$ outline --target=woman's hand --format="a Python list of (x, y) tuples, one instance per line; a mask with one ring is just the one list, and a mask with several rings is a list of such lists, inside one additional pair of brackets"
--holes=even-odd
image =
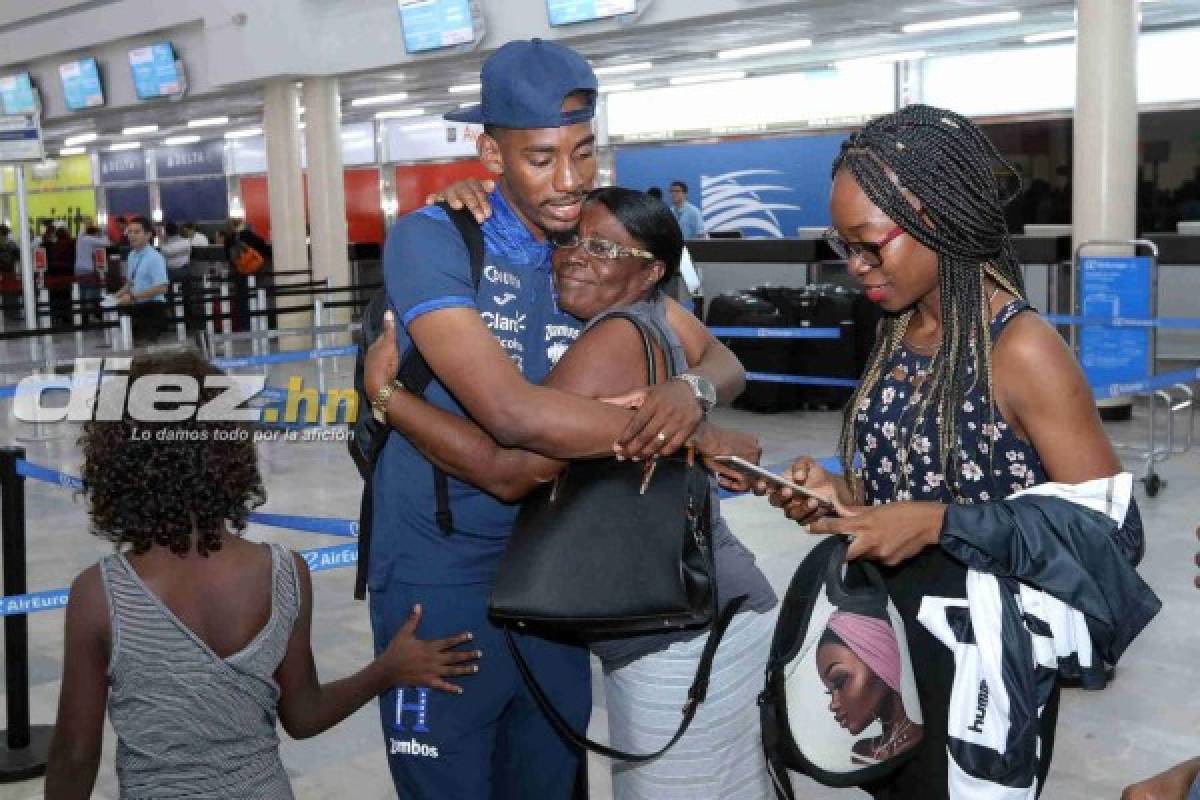
[(757, 481), (754, 487), (755, 493), (761, 495), (766, 494), (771, 504), (782, 509), (787, 517), (806, 526), (815, 520), (834, 512), (839, 499), (836, 483), (833, 478), (816, 460), (806, 456), (799, 459), (784, 472), (782, 477), (817, 494), (830, 502), (834, 507), (819, 503), (814, 499), (795, 494), (791, 489), (774, 487), (761, 480)]
[(399, 368), (399, 351), (397, 343), (393, 311), (389, 310), (384, 314), (384, 327), (379, 337), (369, 346), (364, 361), (364, 385), (368, 398), (374, 399), (382, 388), (396, 379)]
[(426, 206), (445, 201), (453, 210), (461, 210), (467, 208), (481, 225), (493, 213), (488, 196), (495, 188), (495, 180), (481, 181), (475, 178), (469, 178), (452, 184), (441, 192), (428, 195), (425, 200)]
[(809, 528), (812, 534), (847, 534), (852, 537), (846, 560), (864, 558), (894, 566), (915, 556), (925, 548), (938, 544), (947, 507), (943, 504), (901, 501), (875, 506), (840, 508), (841, 517), (827, 516), (812, 523)]
[(381, 657), (387, 674), (393, 677), (393, 685), (427, 687), (461, 695), (462, 688), (444, 680), (448, 677), (469, 675), (479, 672), (479, 664), (468, 664), (483, 656), (480, 650), (455, 650), (456, 647), (472, 640), (471, 633), (462, 633), (442, 639), (426, 641), (416, 638), (416, 630), (422, 614), (421, 605), (416, 605), (408, 619), (395, 635)]
[(686, 444), (705, 417), (691, 387), (681, 380), (670, 380), (663, 383), (639, 389), (618, 397), (601, 398), (606, 402), (635, 409), (636, 413), (614, 445), (615, 453), (625, 457), (647, 458), (656, 455), (671, 455)]
[(1156, 776), (1125, 788), (1121, 795), (1121, 800), (1184, 800), (1190, 787), (1200, 771), (1200, 759), (1195, 759), (1176, 766)]
[(715, 456), (728, 455), (737, 456), (749, 462), (757, 464), (761, 457), (761, 446), (756, 436), (738, 431), (725, 429), (705, 421), (698, 429), (695, 439), (696, 450), (700, 453), (707, 468), (717, 476), (719, 485), (728, 490), (738, 492), (748, 491), (752, 485), (752, 480), (729, 465), (714, 460)]

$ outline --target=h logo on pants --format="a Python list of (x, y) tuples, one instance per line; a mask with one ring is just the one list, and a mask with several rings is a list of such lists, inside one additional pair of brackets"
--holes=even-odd
[[(412, 732), (423, 733), (430, 732), (427, 724), (429, 689), (425, 688), (408, 689), (398, 688), (396, 692), (396, 703), (394, 729), (398, 731), (405, 731), (404, 716), (407, 711), (415, 714), (415, 724), (411, 727)], [(415, 695), (415, 702), (405, 702), (406, 692)]]

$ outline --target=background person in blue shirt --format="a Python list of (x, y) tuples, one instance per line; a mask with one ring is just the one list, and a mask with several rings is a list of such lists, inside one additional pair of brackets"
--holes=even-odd
[(699, 209), (687, 200), (689, 190), (687, 184), (681, 181), (675, 181), (670, 184), (671, 200), (670, 207), (680, 225), (685, 241), (702, 237), (705, 232), (703, 217)]
[(166, 310), (165, 295), (169, 287), (166, 264), (162, 255), (149, 244), (153, 235), (150, 221), (138, 215), (128, 222), (125, 232), (131, 247), (127, 262), (127, 282), (115, 295), (118, 303), (125, 305), (133, 304), (133, 331), (135, 342), (141, 343), (152, 341), (160, 335), (166, 326)]
[[(579, 333), (581, 323), (557, 309), (550, 269), (551, 236), (574, 231), (596, 172), (594, 131), (595, 76), (580, 55), (557, 44), (537, 40), (508, 43), (489, 58), (482, 71), (482, 104), (450, 117), (486, 126), (479, 143), (480, 160), (498, 179), (498, 189), (489, 196), (492, 215), (482, 225), (486, 253), (479, 287), (472, 286), (467, 248), (441, 208), (426, 208), (400, 219), (389, 233), (384, 256), (385, 285), (398, 320), (398, 349), (417, 345), (436, 376), (424, 395), (429, 402), (459, 416), (469, 416), (500, 443), (562, 458), (611, 455), (618, 440), (627, 441), (626, 454), (646, 456), (679, 448), (703, 421), (700, 407), (684, 382), (657, 394), (661, 412), (652, 416), (653, 426), (624, 434), (634, 414), (622, 408), (537, 385)], [(416, 602), (426, 611), (418, 635), (470, 629), (482, 654), (481, 671), (462, 682), (462, 696), (402, 686), (381, 698), (381, 719), (395, 788), (405, 799), (566, 798), (571, 794), (579, 758), (545, 720), (519, 678), (498, 630), (486, 619), (487, 597), (518, 508), (452, 478), (448, 490), (454, 529), (447, 535), (437, 524), (431, 462), (400, 434), (390, 434), (372, 477), (374, 527), (368, 580), (372, 626), (377, 648), (388, 641)], [(580, 731), (586, 726), (591, 706), (587, 652), (578, 646), (522, 635), (518, 642), (550, 698)], [(367, 387), (376, 408), (387, 409), (389, 395), (379, 387)]]

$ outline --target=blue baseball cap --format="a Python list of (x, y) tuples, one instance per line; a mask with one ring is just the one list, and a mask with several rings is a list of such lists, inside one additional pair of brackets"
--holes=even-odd
[[(485, 61), (481, 71), (481, 103), (446, 115), (446, 120), (517, 129), (557, 128), (589, 121), (594, 117), (597, 80), (589, 63), (577, 52), (559, 44), (535, 38), (528, 41), (513, 41), (502, 46)], [(561, 110), (565, 98), (575, 92), (585, 92), (588, 104), (577, 110), (566, 113)]]

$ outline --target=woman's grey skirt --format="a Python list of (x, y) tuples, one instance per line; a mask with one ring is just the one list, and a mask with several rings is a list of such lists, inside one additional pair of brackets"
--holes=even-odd
[[(646, 764), (612, 762), (613, 800), (769, 800), (773, 795), (762, 752), (757, 697), (762, 688), (776, 613), (742, 612), (733, 620), (715, 656), (707, 697), (683, 738), (666, 755)], [(614, 747), (631, 752), (649, 752), (658, 749), (674, 734), (707, 637), (701, 636), (689, 641), (673, 643), (665, 650), (645, 656), (605, 675), (605, 687), (610, 739)]]

